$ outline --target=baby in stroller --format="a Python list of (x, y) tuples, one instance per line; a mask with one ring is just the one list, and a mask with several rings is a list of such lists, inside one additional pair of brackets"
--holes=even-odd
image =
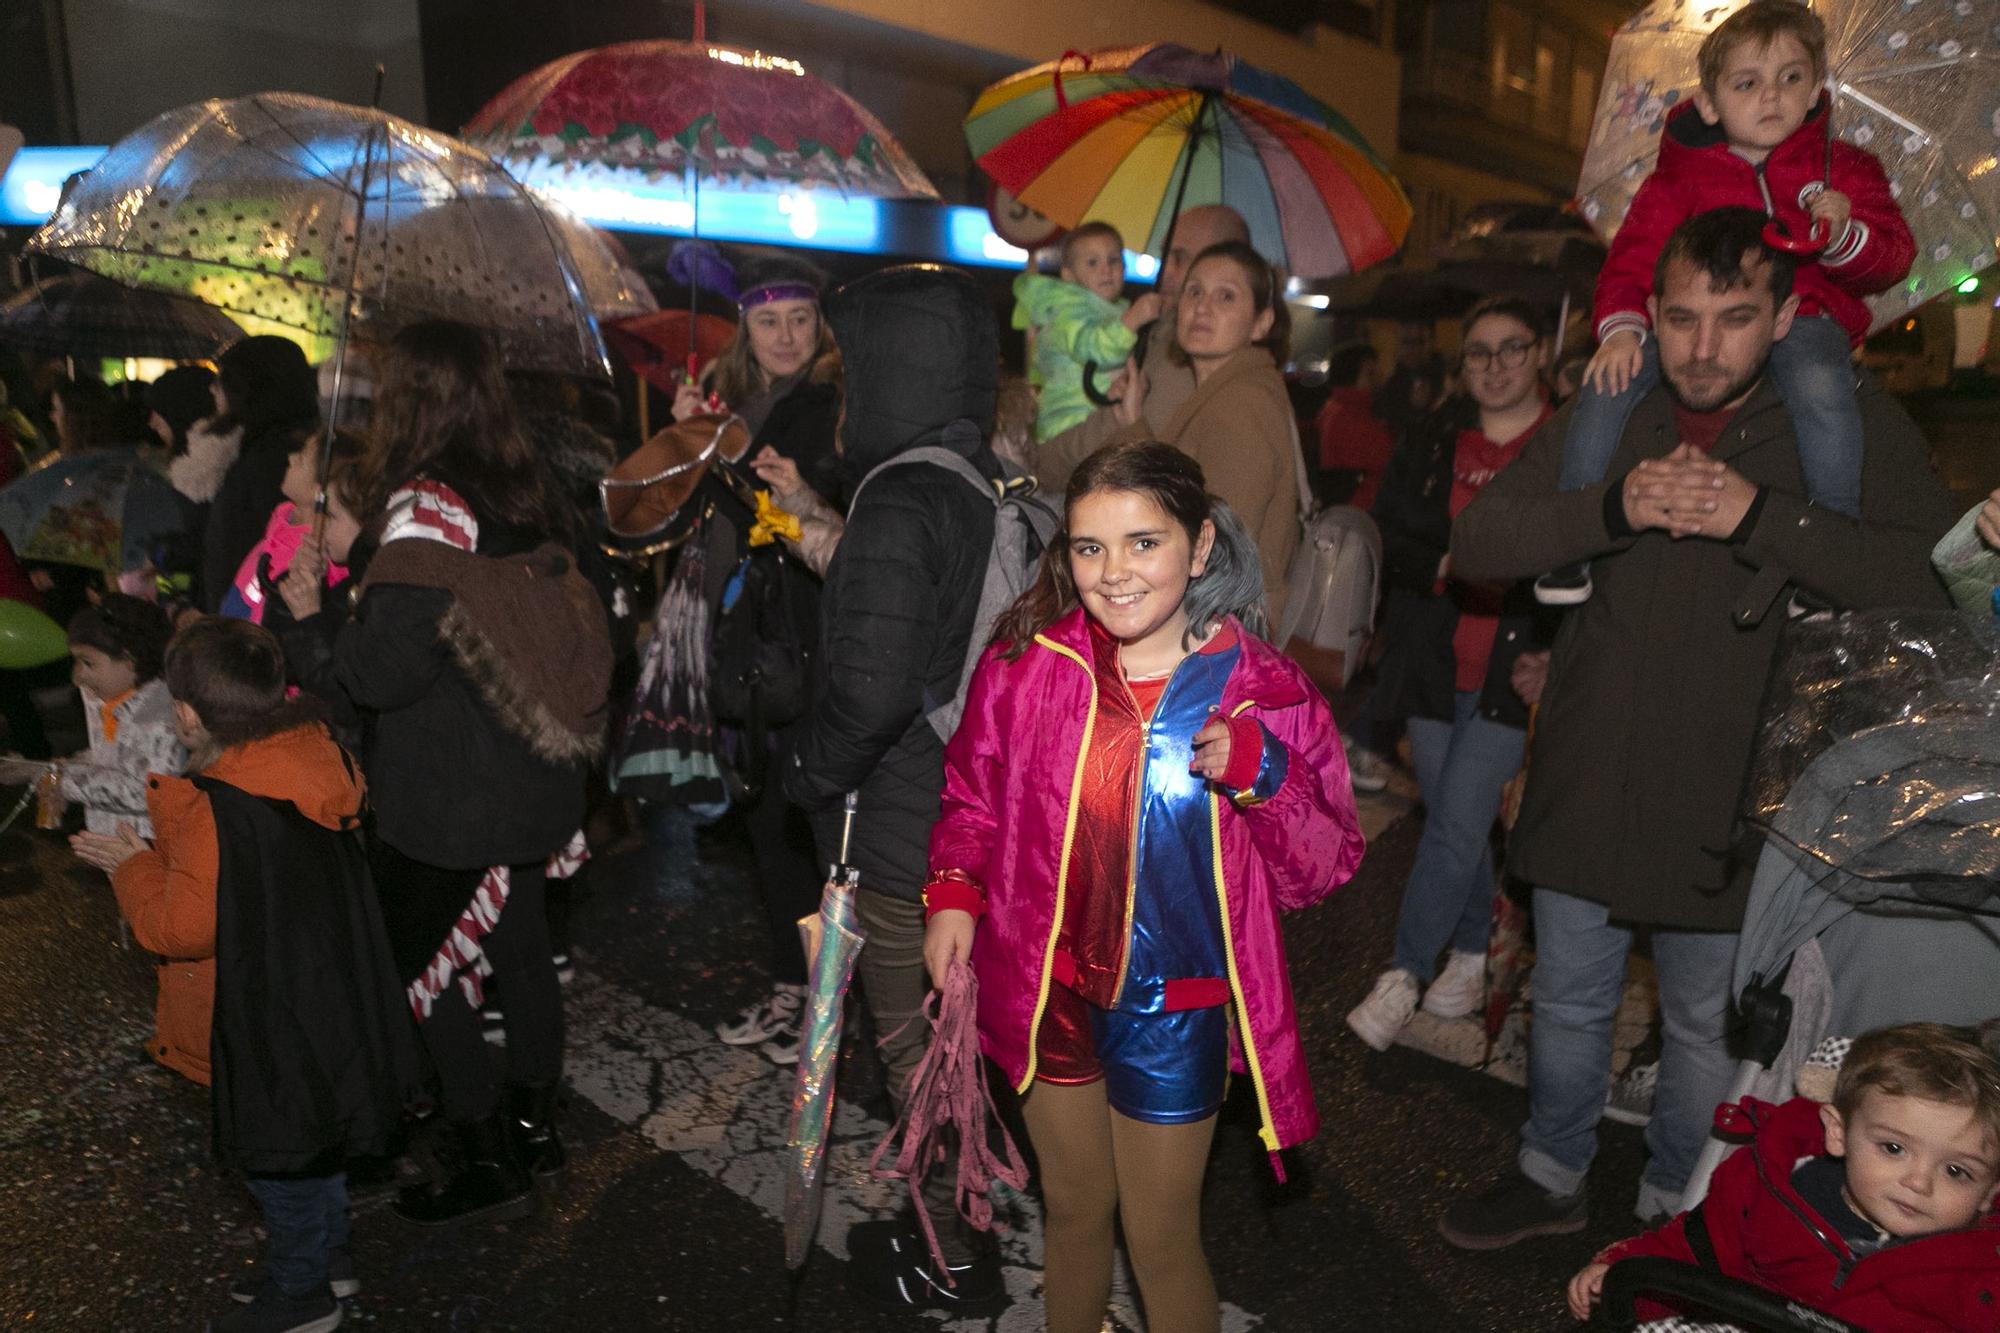
[[(1590, 1317), (1612, 1262), (1642, 1256), (1661, 1256), (1755, 1283), (1824, 1313), (1878, 1333), (2000, 1331), (2000, 1220), (1992, 1212), (2000, 1165), (2000, 1021), (1977, 1029), (1922, 1022), (1879, 1029), (1856, 1040), (1842, 1064), (1829, 1106), (1803, 1096), (1779, 1106), (1751, 1099), (1718, 1109), (1717, 1132), (1748, 1143), (1717, 1168), (1705, 1201), (1652, 1232), (1610, 1246), (1570, 1280), (1569, 1309), (1579, 1320)], [(1641, 1306), (1642, 1318), (1661, 1314)]]

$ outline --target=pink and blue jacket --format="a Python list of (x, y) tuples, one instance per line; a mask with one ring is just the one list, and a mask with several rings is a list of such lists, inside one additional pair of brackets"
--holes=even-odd
[[(1240, 642), (1217, 699), (1169, 686), (1150, 725), (1141, 779), (1147, 812), (1135, 834), (1134, 880), (1188, 862), (1187, 849), (1198, 845), (1223, 928), (1223, 953), (1234, 1012), (1230, 1065), (1254, 1084), (1265, 1148), (1272, 1153), (1310, 1138), (1318, 1128), (1285, 960), (1278, 911), (1310, 906), (1351, 878), (1364, 848), (1340, 741), (1328, 705), (1298, 667), (1237, 625)], [(989, 649), (970, 682), (963, 719), (947, 748), (942, 812), (930, 838), (931, 909), (962, 904), (945, 898), (970, 886), (985, 917), (972, 946), (982, 1050), (1023, 1093), (1035, 1079), (1036, 1034), (1048, 1002), (1093, 728), (1101, 711), (1086, 614), (1077, 609), (1049, 628), (1014, 662)], [(1212, 708), (1236, 724), (1250, 719), (1261, 725), (1263, 752), (1255, 781), (1233, 795), (1188, 776), (1192, 739)]]

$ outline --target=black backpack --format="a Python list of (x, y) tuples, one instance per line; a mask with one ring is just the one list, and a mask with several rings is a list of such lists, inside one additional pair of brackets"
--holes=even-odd
[(776, 542), (746, 554), (731, 577), (711, 638), (708, 694), (714, 717), (750, 732), (757, 742), (767, 732), (803, 718), (809, 701), (816, 594), (813, 577)]

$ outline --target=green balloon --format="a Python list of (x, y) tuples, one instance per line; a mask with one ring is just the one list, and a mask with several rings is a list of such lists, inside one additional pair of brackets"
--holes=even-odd
[(35, 607), (17, 600), (0, 599), (0, 669), (24, 669), (42, 666), (60, 659), (68, 654), (67, 636), (58, 624)]

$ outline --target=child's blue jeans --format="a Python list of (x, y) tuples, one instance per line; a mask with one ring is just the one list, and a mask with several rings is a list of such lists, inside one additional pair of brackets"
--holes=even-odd
[[(1837, 320), (1824, 316), (1796, 319), (1786, 337), (1772, 344), (1768, 370), (1792, 418), (1808, 498), (1818, 505), (1852, 516), (1859, 516), (1862, 430), (1847, 332)], [(1643, 347), (1641, 366), (1624, 392), (1607, 396), (1587, 383), (1580, 392), (1566, 441), (1559, 484), (1561, 490), (1578, 490), (1604, 480), (1634, 406), (1659, 382), (1660, 372), (1656, 341), (1649, 336)]]
[(286, 1296), (304, 1300), (329, 1289), (328, 1263), (331, 1252), (349, 1245), (348, 1199), (345, 1172), (325, 1177), (250, 1177), (247, 1183), (262, 1212), (268, 1237), (265, 1267), (270, 1279)]

